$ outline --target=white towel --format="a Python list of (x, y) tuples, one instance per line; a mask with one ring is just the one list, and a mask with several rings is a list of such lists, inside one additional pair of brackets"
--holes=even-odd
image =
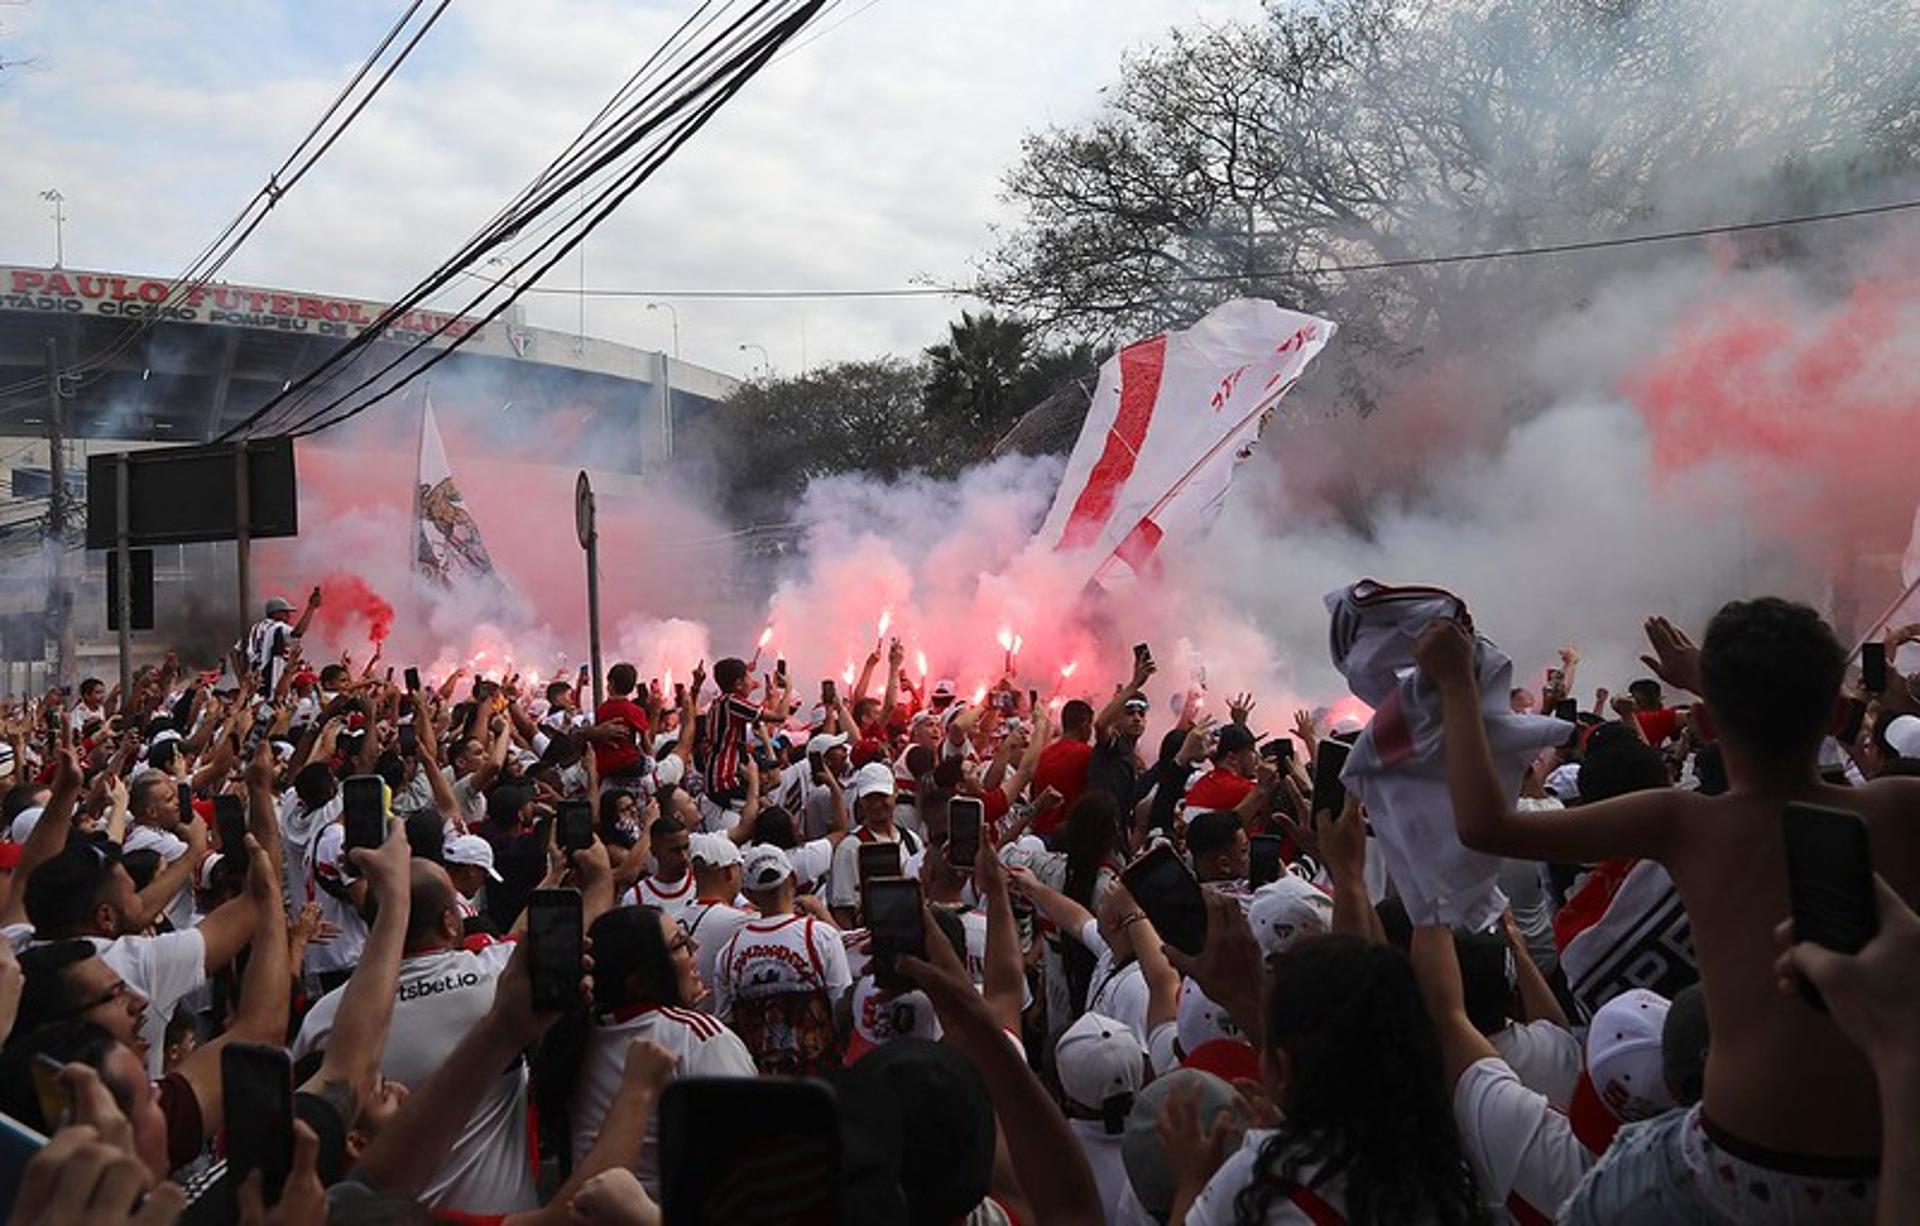
[[(1392, 587), (1366, 580), (1327, 594), (1332, 662), (1345, 675), (1352, 693), (1376, 711), (1354, 746), (1341, 779), (1366, 807), (1388, 871), (1414, 924), (1442, 922), (1472, 931), (1485, 930), (1497, 921), (1508, 902), (1497, 886), (1501, 858), (1469, 850), (1459, 842), (1449, 793), (1439, 693), (1414, 665), (1413, 646), (1424, 628), (1437, 618), (1456, 618), (1471, 625), (1464, 603), (1451, 593), (1432, 587)], [(1564, 743), (1574, 730), (1566, 721), (1510, 712), (1511, 660), (1476, 631), (1478, 676), (1488, 737), (1506, 796), (1516, 799), (1526, 765), (1542, 747)]]

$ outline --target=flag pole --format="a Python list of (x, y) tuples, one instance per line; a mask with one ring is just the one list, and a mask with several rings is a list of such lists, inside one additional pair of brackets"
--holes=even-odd
[(1875, 621), (1870, 624), (1853, 647), (1848, 658), (1849, 663), (1859, 655), (1863, 647), (1878, 631), (1882, 629), (1916, 592), (1920, 592), (1920, 576), (1916, 578), (1901, 594)]

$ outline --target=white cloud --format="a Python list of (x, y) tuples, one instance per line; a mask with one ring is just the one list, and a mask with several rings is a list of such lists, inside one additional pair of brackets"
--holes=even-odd
[[(979, 0), (937, 5), (921, 0), (844, 0), (814, 27), (828, 32), (769, 68), (588, 242), (586, 279), (593, 286), (700, 289), (859, 288), (964, 279), (995, 223), (1011, 219), (996, 192), (1025, 132), (1091, 114), (1123, 55), (1179, 23), (1259, 16), (1259, 0)], [(143, 272), (176, 272), (246, 200), (295, 143), (398, 11), (392, 4), (128, 3), (108, 8), (43, 2), (11, 9), (5, 58), (38, 57), (38, 69), (0, 74), (0, 232), (12, 237), (0, 260), (44, 262), (52, 235), (38, 191), (56, 185), (67, 195), (69, 264)], [(690, 0), (636, 6), (603, 0), (462, 0), (312, 175), (294, 190), (226, 272), (231, 279), (380, 297), (406, 289), (529, 179), (693, 6)], [(841, 358), (913, 351), (935, 339), (958, 305), (938, 299), (789, 303), (677, 301), (684, 356), (721, 369), (743, 370), (742, 342), (764, 344), (780, 369)], [(667, 319), (631, 299), (588, 301), (588, 332), (650, 347), (668, 345)], [(542, 296), (529, 305), (534, 323), (574, 328), (577, 300)], [(568, 259), (550, 281), (571, 288), (579, 265)]]

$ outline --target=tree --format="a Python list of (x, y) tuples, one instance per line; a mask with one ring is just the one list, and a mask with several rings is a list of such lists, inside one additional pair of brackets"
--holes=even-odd
[(993, 447), (1028, 413), (1068, 384), (1092, 382), (1098, 366), (1092, 347), (1083, 343), (1060, 347), (1041, 347), (1029, 322), (988, 312), (977, 315), (963, 312), (960, 322), (950, 324), (948, 340), (925, 350), (929, 372), (924, 394), (925, 418), (937, 436), (929, 440), (930, 468), (951, 473), (986, 458)]
[(1547, 244), (1621, 232), (1778, 215), (1799, 208), (1854, 202), (1920, 163), (1920, 70), (1908, 52), (1920, 28), (1912, 6), (1845, 0), (1810, 6), (1763, 5), (1756, 0), (1333, 0), (1320, 6), (1273, 5), (1266, 22), (1200, 27), (1126, 61), (1100, 115), (1086, 124), (1032, 134), (1003, 185), (1022, 218), (982, 261), (977, 290), (986, 300), (1029, 315), (1051, 334), (1120, 339), (1186, 323), (1229, 296), (1256, 294), (1338, 319), (1344, 343), (1329, 353), (1363, 406), (1382, 372), (1433, 347), (1467, 350), (1586, 293), (1596, 270), (1665, 258), (1656, 248), (1618, 249), (1594, 260), (1509, 260), (1340, 272), (1330, 266), (1404, 261), (1437, 254)]

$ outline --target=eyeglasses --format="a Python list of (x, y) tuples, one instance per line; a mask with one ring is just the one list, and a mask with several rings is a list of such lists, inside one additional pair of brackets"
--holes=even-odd
[(125, 980), (118, 980), (103, 994), (94, 999), (78, 1005), (69, 1010), (64, 1016), (69, 1017), (80, 1016), (97, 1008), (126, 998), (132, 991), (131, 987)]

